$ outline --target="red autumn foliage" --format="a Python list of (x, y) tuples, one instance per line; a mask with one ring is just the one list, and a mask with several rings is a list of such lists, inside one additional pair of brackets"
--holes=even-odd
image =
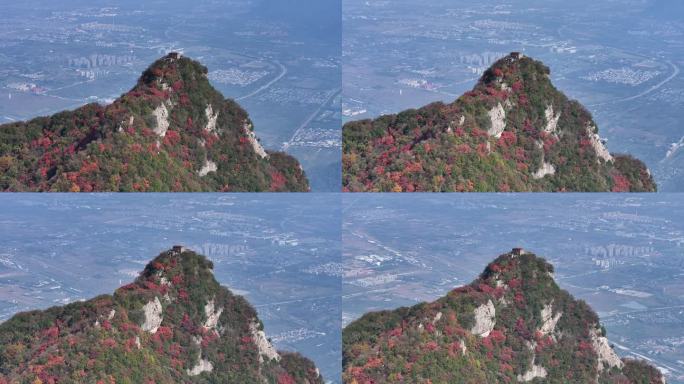
[(398, 337), (402, 335), (403, 333), (403, 332), (402, 328), (398, 327), (388, 331), (388, 336), (393, 337)]
[(491, 338), (487, 337), (486, 337), (481, 340), (482, 345), (484, 346), (487, 351), (490, 351), (494, 349), (493, 344)]
[(514, 132), (508, 131), (503, 131), (498, 141), (499, 146), (508, 147), (515, 144), (517, 141), (517, 137)]
[(49, 367), (59, 365), (63, 365), (65, 361), (65, 358), (62, 356), (56, 355), (58, 356), (52, 356), (48, 358), (46, 365)]
[(523, 88), (523, 84), (522, 81), (518, 80), (519, 81), (514, 82), (511, 87), (513, 91), (517, 93), (518, 92)]
[(160, 337), (164, 339), (171, 339), (173, 335), (173, 331), (170, 327), (166, 326), (160, 326), (157, 330), (157, 335), (158, 333)]
[(185, 301), (188, 300), (189, 296), (186, 290), (182, 288), (178, 290), (178, 296), (180, 299)]
[(164, 137), (164, 144), (168, 146), (174, 146), (179, 143), (180, 139), (180, 134), (176, 131), (168, 129)]
[(159, 290), (160, 286), (155, 283), (151, 281), (147, 280), (143, 283), (146, 288), (152, 290)]
[(504, 347), (501, 352), (500, 355), (500, 359), (504, 361), (504, 362), (508, 362), (512, 361), (513, 357), (513, 351), (511, 347)]
[(124, 346), (127, 352), (128, 352), (132, 351), (134, 347), (137, 347), (136, 339), (135, 337), (131, 337), (126, 341)]
[(525, 298), (521, 291), (517, 291), (515, 294), (514, 299), (517, 305), (521, 307), (525, 305)]
[(102, 343), (105, 347), (110, 348), (110, 349), (116, 347), (117, 343), (113, 338), (108, 338), (104, 340), (103, 339)]
[(425, 325), (426, 332), (427, 331), (429, 333), (434, 333), (436, 329), (434, 325), (430, 322)]
[(439, 345), (434, 341), (430, 341), (425, 344), (424, 348), (429, 351), (434, 351), (438, 349), (439, 347)]
[(183, 278), (182, 275), (179, 274), (172, 277), (171, 280), (174, 285), (178, 285), (182, 283), (183, 282)]
[(279, 373), (277, 380), (277, 384), (296, 384), (295, 380), (292, 376), (287, 373), (281, 373), (280, 375)]
[(278, 171), (272, 171), (271, 174), (271, 181), (270, 190), (273, 191), (277, 191), (281, 189), (285, 186), (286, 182), (287, 181), (282, 173)]
[(491, 331), (488, 337), (497, 343), (500, 343), (506, 340), (506, 337), (501, 330), (496, 329)]
[(455, 356), (462, 353), (462, 348), (460, 342), (456, 341), (453, 341), (450, 345), (449, 343), (448, 351), (451, 356)]
[(219, 139), (218, 135), (214, 134), (208, 134), (205, 140), (205, 146), (208, 148), (212, 148), (212, 147)]
[(91, 172), (95, 172), (99, 170), (99, 166), (97, 161), (96, 160), (90, 161), (84, 160), (81, 168), (79, 171), (80, 174), (86, 174)]
[(140, 153), (142, 150), (142, 145), (138, 143), (133, 143), (131, 146), (131, 150), (135, 153)]
[(472, 152), (472, 148), (467, 144), (463, 143), (465, 144), (461, 144), (456, 147), (456, 151), (460, 153), (467, 154), (468, 154)]
[(407, 164), (404, 169), (405, 174), (406, 173), (410, 173), (421, 172), (423, 171), (423, 167), (421, 163), (419, 162), (413, 162), (408, 164)]
[(523, 338), (529, 340), (531, 336), (532, 336), (530, 331), (528, 330), (524, 320), (521, 316), (516, 321), (515, 330), (518, 335)]
[(58, 337), (59, 333), (59, 328), (56, 326), (54, 326), (49, 328), (44, 331), (44, 337), (51, 339), (54, 339)]
[(183, 82), (180, 80), (176, 80), (172, 85), (172, 89), (176, 92), (183, 88)]
[(612, 192), (629, 192), (630, 190), (630, 183), (628, 179), (624, 176), (623, 175), (618, 173), (613, 173), (612, 176), (613, 183)]
[(211, 343), (218, 339), (219, 337), (217, 333), (215, 332), (210, 332), (203, 336), (201, 343), (202, 347), (205, 348)]
[(478, 289), (482, 292), (487, 294), (491, 294), (494, 290), (494, 288), (489, 285), (484, 283), (480, 283), (478, 286)]

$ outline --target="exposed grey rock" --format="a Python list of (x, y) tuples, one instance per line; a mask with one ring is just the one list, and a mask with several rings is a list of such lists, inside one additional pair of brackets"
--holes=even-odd
[(492, 108), (488, 113), (491, 121), (491, 128), (488, 129), (488, 134), (494, 137), (499, 138), (505, 129), (506, 123), (505, 121), (506, 115), (505, 111), (501, 103), (498, 103), (496, 107)]
[(158, 297), (155, 297), (155, 299), (147, 303), (143, 308), (145, 320), (141, 327), (142, 330), (148, 332), (152, 333), (156, 333), (163, 320), (162, 311), (163, 311), (161, 303)]
[(495, 324), (495, 308), (493, 302), (489, 299), (487, 303), (480, 306), (474, 310), (475, 321), (475, 325), (472, 327), (471, 332), (472, 334), (477, 335), (481, 337), (487, 337), (494, 328)]

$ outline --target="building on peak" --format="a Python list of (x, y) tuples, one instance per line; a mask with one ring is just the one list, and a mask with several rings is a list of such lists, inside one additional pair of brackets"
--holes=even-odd
[(511, 52), (510, 56), (514, 59), (518, 60), (523, 58), (524, 56), (525, 55), (520, 52)]
[(171, 52), (169, 53), (168, 53), (167, 57), (172, 60), (177, 60), (181, 58), (182, 57), (182, 53), (180, 52)]
[(512, 255), (519, 256), (523, 255), (527, 253), (523, 248), (513, 248), (511, 252)]
[(188, 249), (187, 248), (181, 245), (174, 245), (172, 248), (172, 252), (176, 254), (179, 254), (184, 252)]

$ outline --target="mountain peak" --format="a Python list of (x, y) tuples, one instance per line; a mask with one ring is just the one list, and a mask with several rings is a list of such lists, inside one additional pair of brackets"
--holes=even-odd
[[(195, 281), (199, 280), (215, 282), (213, 274), (213, 263), (207, 258), (181, 245), (174, 245), (170, 250), (163, 252), (146, 265), (138, 280), (146, 281), (153, 279), (162, 279), (169, 281), (177, 277), (181, 278), (186, 281)], [(188, 278), (193, 276), (193, 280)]]
[(134, 87), (109, 105), (90, 104), (74, 110), (28, 121), (0, 125), (0, 153), (3, 163), (0, 174), (0, 191), (77, 191), (92, 192), (115, 191), (202, 191), (207, 192), (230, 191), (309, 191), (308, 181), (297, 160), (283, 152), (269, 152), (261, 146), (247, 112), (233, 100), (227, 99), (211, 85), (207, 77), (207, 68), (198, 62), (177, 53), (171, 53), (154, 62), (142, 74)]
[(612, 349), (596, 314), (584, 301), (575, 299), (555, 284), (552, 266), (546, 260), (520, 248), (515, 248), (510, 252), (500, 255), (471, 284), (454, 289), (445, 296), (429, 303), (420, 303), (410, 308), (368, 313), (350, 324), (343, 330), (344, 378), (346, 382), (365, 383), (418, 382), (417, 378), (429, 378), (434, 382), (467, 383), (551, 382), (596, 383), (612, 384), (638, 382), (661, 383), (663, 377), (655, 368), (644, 362), (620, 358)]
[(480, 84), (504, 83), (510, 86), (518, 81), (542, 80), (550, 84), (548, 78), (550, 75), (550, 69), (540, 61), (534, 59), (519, 52), (512, 52), (493, 63), (483, 74), (480, 79)]
[(375, 119), (347, 122), (343, 127), (343, 190), (357, 192), (371, 191), (442, 192), (540, 191), (633, 192), (656, 191), (656, 186), (644, 163), (628, 156), (611, 154), (599, 134), (590, 112), (577, 101), (569, 99), (551, 83), (550, 69), (541, 62), (514, 52), (496, 61), (485, 71), (474, 88), (448, 104), (438, 102)]
[(90, 300), (44, 310), (20, 313), (0, 325), (0, 383), (15, 382), (40, 382), (44, 383), (71, 382), (77, 377), (77, 382), (153, 382), (161, 384), (221, 382), (322, 384), (323, 380), (312, 362), (296, 353), (277, 351), (266, 336), (256, 311), (244, 298), (219, 285), (212, 273), (213, 265), (207, 258), (181, 246), (176, 246), (153, 259), (134, 282), (120, 288), (112, 295), (102, 295)]
[(148, 85), (156, 83), (165, 84), (161, 86), (170, 87), (179, 80), (184, 82), (205, 79), (209, 70), (198, 61), (196, 61), (177, 52), (171, 52), (152, 63), (142, 74), (139, 80), (139, 84), (146, 84)]
[(540, 276), (547, 276), (553, 281), (554, 267), (543, 258), (522, 248), (516, 247), (509, 252), (501, 255), (487, 266), (479, 279), (484, 280), (494, 279), (507, 281), (511, 279), (518, 279), (533, 276), (536, 278)]

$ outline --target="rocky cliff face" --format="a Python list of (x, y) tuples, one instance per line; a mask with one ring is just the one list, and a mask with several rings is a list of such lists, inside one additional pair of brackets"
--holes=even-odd
[(235, 102), (225, 98), (212, 87), (207, 79), (207, 69), (197, 62), (173, 53), (154, 63), (143, 73), (135, 87), (108, 106), (90, 104), (73, 111), (0, 126), (0, 190), (13, 191), (308, 191), (308, 182), (297, 161), (285, 153), (269, 153), (262, 148), (255, 135), (247, 113)]
[(540, 62), (517, 54), (512, 54), (501, 59), (485, 72), (476, 86), (451, 104), (436, 103), (417, 109), (368, 120), (347, 123), (343, 128), (343, 185), (346, 191), (655, 191), (656, 187), (648, 170), (642, 162), (629, 156), (611, 154), (601, 138), (589, 112), (576, 101), (570, 100), (550, 83), (549, 69)]
[(516, 382), (561, 383), (663, 383), (663, 377), (655, 368), (643, 362), (619, 358), (606, 339), (597, 316), (585, 302), (576, 300), (554, 283), (552, 265), (533, 254), (518, 250), (500, 256), (471, 284), (454, 290), (432, 303), (422, 303), (413, 307), (367, 314), (343, 329), (343, 363), (345, 383), (512, 383)]
[(322, 384), (323, 380), (313, 363), (297, 354), (276, 351), (267, 338), (255, 311), (245, 299), (220, 286), (212, 275), (212, 263), (204, 257), (187, 250), (177, 249), (162, 253), (149, 264), (134, 282), (119, 289), (112, 295), (105, 295), (86, 301), (46, 310), (18, 314), (0, 326), (0, 383), (151, 383), (235, 383)]

